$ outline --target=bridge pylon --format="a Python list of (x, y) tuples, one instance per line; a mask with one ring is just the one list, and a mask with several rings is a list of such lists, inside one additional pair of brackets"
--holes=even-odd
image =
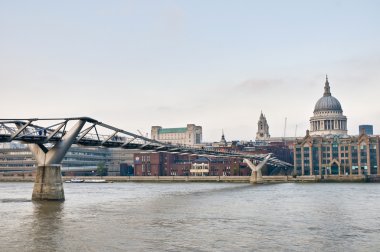
[(244, 161), (248, 166), (251, 170), (250, 183), (255, 184), (259, 183), (263, 183), (262, 172), (263, 171), (261, 171), (264, 166), (269, 160), (271, 156), (271, 154), (268, 154), (263, 161), (256, 165), (251, 162), (250, 160), (245, 158)]
[[(28, 147), (32, 153), (36, 160), (38, 165), (32, 197), (32, 200), (45, 201), (43, 200), (61, 201), (65, 200), (61, 171), (61, 163), (64, 157), (86, 122), (85, 120), (79, 120), (62, 138), (62, 140), (56, 143), (51, 149), (47, 149), (43, 144), (28, 144)], [(19, 129), (22, 125), (18, 125)]]

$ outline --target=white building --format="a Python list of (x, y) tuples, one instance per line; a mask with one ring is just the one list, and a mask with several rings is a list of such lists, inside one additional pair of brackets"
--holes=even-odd
[(163, 128), (160, 126), (152, 126), (151, 131), (151, 138), (158, 141), (170, 143), (172, 144), (187, 145), (191, 146), (201, 144), (202, 140), (202, 127), (194, 124), (188, 124), (187, 127), (179, 128)]

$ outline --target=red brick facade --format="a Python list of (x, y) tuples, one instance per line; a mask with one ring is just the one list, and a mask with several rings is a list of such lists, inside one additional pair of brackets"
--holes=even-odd
[[(197, 162), (198, 156), (194, 155), (181, 154), (163, 153), (142, 152), (134, 154), (134, 170), (136, 176), (189, 176), (192, 165)], [(213, 176), (245, 176), (250, 175), (250, 170), (241, 159), (222, 157), (217, 157), (213, 158), (209, 158), (209, 173), (206, 175)]]

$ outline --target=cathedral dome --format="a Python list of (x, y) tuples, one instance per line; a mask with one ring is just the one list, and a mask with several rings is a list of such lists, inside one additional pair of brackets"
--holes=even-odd
[(314, 112), (327, 111), (336, 111), (343, 112), (342, 109), (340, 102), (335, 97), (331, 96), (322, 96), (317, 102), (314, 109)]
[(310, 118), (310, 135), (347, 135), (347, 117), (343, 115), (342, 107), (338, 99), (332, 96), (330, 90), (330, 86), (326, 75), (326, 80), (325, 84), (323, 97), (320, 98), (315, 105), (314, 112), (314, 116)]
[(325, 88), (324, 86), (325, 91), (323, 97), (320, 98), (317, 102), (314, 109), (314, 113), (324, 111), (336, 111), (341, 113), (343, 112), (342, 109), (340, 102), (336, 98), (331, 95), (329, 83), (327, 78), (326, 76)]

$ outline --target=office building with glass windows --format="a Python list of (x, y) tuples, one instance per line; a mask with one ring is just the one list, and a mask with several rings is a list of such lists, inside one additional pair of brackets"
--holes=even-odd
[(361, 134), (364, 129), (364, 131), (365, 133), (369, 135), (373, 135), (373, 125), (359, 125), (359, 134)]
[(305, 138), (296, 141), (294, 149), (294, 170), (296, 175), (380, 175), (379, 165), (379, 146), (380, 140), (379, 136), (371, 136), (364, 133), (358, 136), (336, 135), (338, 136), (311, 136), (308, 132)]

